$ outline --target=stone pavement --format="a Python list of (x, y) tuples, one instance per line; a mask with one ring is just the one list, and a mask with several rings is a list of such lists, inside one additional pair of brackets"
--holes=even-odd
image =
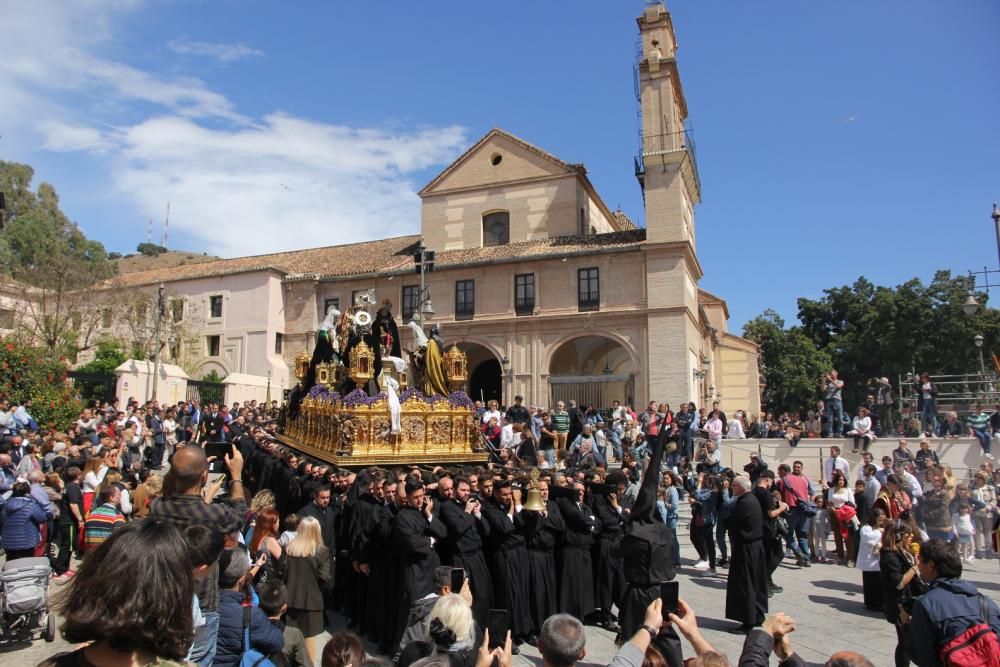
[[(834, 565), (814, 565), (810, 568), (795, 567), (787, 559), (775, 574), (776, 582), (785, 590), (771, 599), (770, 612), (783, 611), (797, 620), (798, 628), (792, 636), (793, 648), (809, 664), (822, 665), (832, 652), (845, 649), (856, 650), (867, 656), (876, 667), (891, 667), (896, 638), (893, 627), (879, 614), (865, 610), (862, 601), (861, 575), (858, 570)], [(742, 648), (743, 636), (730, 634), (726, 631), (736, 624), (724, 618), (726, 569), (720, 567), (716, 576), (693, 570), (695, 552), (688, 539), (687, 521), (683, 519), (679, 532), (683, 565), (677, 578), (680, 583), (680, 594), (697, 613), (702, 633), (715, 649), (729, 656), (732, 665), (736, 664)], [(50, 645), (39, 639), (31, 644), (0, 645), (0, 664), (20, 667), (34, 665), (49, 656), (73, 648), (60, 638)], [(964, 568), (963, 576), (974, 583), (987, 596), (1000, 600), (1000, 560), (978, 560)], [(614, 636), (603, 629), (587, 626), (587, 657), (583, 664), (607, 665), (615, 653)], [(541, 662), (537, 649), (524, 645), (515, 660), (516, 665), (539, 667)], [(693, 655), (685, 640), (685, 656)], [(51, 589), (56, 591), (65, 584), (59, 582)], [(338, 617), (334, 625), (339, 627), (344, 621)], [(325, 634), (318, 643), (321, 647), (327, 639)]]

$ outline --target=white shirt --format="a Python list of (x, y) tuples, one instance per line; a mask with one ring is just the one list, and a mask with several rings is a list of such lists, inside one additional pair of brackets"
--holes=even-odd
[(498, 424), (502, 423), (502, 417), (501, 413), (497, 410), (488, 410), (483, 413), (482, 419), (482, 423), (486, 424), (489, 423), (491, 417), (495, 417)]
[(506, 424), (501, 427), (501, 431), (500, 444), (501, 448), (511, 448), (514, 444), (514, 439), (513, 424)]
[(864, 572), (876, 572), (880, 570), (880, 565), (879, 550), (882, 537), (882, 530), (865, 525), (861, 528), (858, 555), (856, 563), (856, 568)]
[(745, 439), (745, 436), (742, 424), (739, 420), (735, 418), (729, 421), (727, 437), (731, 439)]
[(841, 489), (830, 489), (828, 500), (830, 507), (834, 509), (838, 509), (848, 502), (854, 502), (853, 494), (849, 488), (845, 487)]
[(824, 461), (824, 479), (828, 482), (832, 481), (832, 474), (835, 466), (837, 470), (841, 471), (846, 479), (850, 480), (850, 467), (848, 461), (838, 455), (837, 459), (829, 458)]

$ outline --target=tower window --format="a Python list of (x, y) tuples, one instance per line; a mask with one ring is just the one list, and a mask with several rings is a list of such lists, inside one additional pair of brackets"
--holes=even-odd
[(600, 304), (599, 281), (599, 268), (584, 268), (578, 270), (578, 311), (587, 311), (598, 310)]
[(504, 211), (487, 214), (483, 216), (483, 247), (487, 247), (503, 245), (509, 243), (509, 213)]

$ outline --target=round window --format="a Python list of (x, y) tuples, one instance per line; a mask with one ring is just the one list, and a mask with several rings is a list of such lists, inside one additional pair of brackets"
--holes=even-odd
[(494, 166), (498, 166), (502, 161), (502, 155), (498, 153), (493, 153), (490, 158), (490, 163)]

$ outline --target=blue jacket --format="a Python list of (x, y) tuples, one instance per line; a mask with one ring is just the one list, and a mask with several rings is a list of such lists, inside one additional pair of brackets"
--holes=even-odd
[[(925, 594), (919, 597), (914, 604), (912, 618), (905, 631), (904, 642), (911, 660), (921, 667), (935, 667), (942, 664), (938, 656), (940, 648), (946, 643), (980, 621), (980, 611), (977, 590), (971, 583), (960, 579), (935, 579)], [(988, 621), (1000, 638), (1000, 608), (987, 596)]]
[[(216, 655), (212, 664), (217, 667), (237, 667), (243, 652), (243, 593), (231, 590), (220, 590), (220, 600), (219, 609), (220, 615)], [(284, 645), (283, 632), (270, 621), (258, 607), (251, 607), (249, 626), (250, 630), (251, 646), (265, 655), (272, 655), (281, 651)]]
[(4, 549), (8, 551), (31, 549), (38, 545), (41, 538), (38, 525), (46, 523), (48, 516), (42, 507), (30, 496), (9, 497), (3, 507), (2, 516), (2, 541)]
[(702, 489), (694, 491), (693, 495), (695, 500), (700, 503), (700, 507), (699, 512), (704, 519), (705, 525), (714, 526), (716, 522), (716, 514), (718, 502), (718, 493), (713, 489)]

